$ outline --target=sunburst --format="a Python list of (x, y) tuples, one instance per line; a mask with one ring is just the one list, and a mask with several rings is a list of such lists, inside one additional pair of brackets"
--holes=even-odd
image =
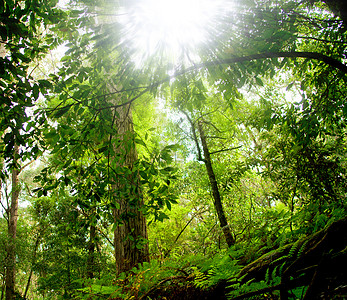
[(131, 47), (134, 53), (134, 59), (138, 65), (143, 64), (145, 60), (156, 55), (160, 55), (169, 61), (174, 62), (187, 56), (194, 57), (197, 48), (208, 42), (211, 30), (215, 25), (220, 14), (225, 12), (227, 6), (225, 1), (219, 0), (215, 1), (207, 0), (138, 0), (125, 7), (120, 21), (123, 28), (123, 32), (124, 42)]

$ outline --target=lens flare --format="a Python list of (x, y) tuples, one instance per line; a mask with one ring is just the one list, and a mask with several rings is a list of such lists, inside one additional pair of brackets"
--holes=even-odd
[(134, 53), (134, 61), (140, 65), (147, 59), (156, 55), (165, 56), (165, 59), (174, 61), (189, 53), (189, 55), (194, 56), (194, 49), (202, 45), (208, 40), (210, 31), (213, 27), (219, 15), (225, 8), (225, 4), (220, 1), (202, 0), (140, 0), (124, 8), (124, 12), (120, 21), (124, 30), (124, 42), (130, 46)]

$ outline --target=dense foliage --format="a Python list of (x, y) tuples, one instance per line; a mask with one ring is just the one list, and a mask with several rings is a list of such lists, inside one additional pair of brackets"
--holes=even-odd
[[(124, 9), (134, 6), (134, 2), (72, 0), (66, 7), (56, 1), (24, 0), (0, 0), (0, 153), (0, 281), (1, 299), (308, 299), (346, 295), (346, 272), (339, 266), (346, 257), (347, 162), (346, 11), (342, 1), (233, 1), (233, 8), (218, 16), (209, 30), (209, 39), (200, 48), (182, 50), (179, 60), (171, 61), (162, 49), (143, 58), (141, 68), (136, 61), (132, 41), (119, 19)], [(328, 271), (328, 264), (335, 266), (335, 272)]]

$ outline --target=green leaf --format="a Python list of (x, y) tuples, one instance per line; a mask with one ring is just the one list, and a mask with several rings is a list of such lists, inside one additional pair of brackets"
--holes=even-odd
[(289, 84), (288, 85), (286, 89), (286, 91), (290, 90), (295, 83), (295, 81), (294, 81)]
[(59, 108), (55, 111), (53, 115), (54, 115), (55, 118), (59, 118), (69, 111), (71, 107), (72, 106), (65, 106), (67, 107)]
[(62, 62), (67, 61), (71, 59), (71, 57), (67, 55), (65, 55), (65, 56), (61, 58), (61, 60)]
[(168, 215), (164, 214), (166, 213), (160, 212), (159, 211), (159, 215), (155, 218), (159, 221), (162, 222), (166, 219), (169, 219)]
[(170, 173), (176, 171), (176, 169), (172, 167), (166, 167), (160, 171), (162, 172), (160, 173)]
[(135, 140), (135, 144), (136, 142), (138, 144), (146, 147), (146, 145), (143, 140), (136, 138)]
[(33, 96), (35, 100), (37, 100), (39, 95), (39, 86), (36, 84), (34, 84), (32, 88), (33, 88)]
[(264, 84), (262, 80), (258, 77), (255, 77), (255, 80), (258, 85), (263, 86)]
[(171, 212), (171, 203), (168, 199), (166, 202), (167, 207)]
[(148, 176), (146, 172), (142, 170), (140, 170), (139, 173), (141, 177), (145, 180), (148, 180)]

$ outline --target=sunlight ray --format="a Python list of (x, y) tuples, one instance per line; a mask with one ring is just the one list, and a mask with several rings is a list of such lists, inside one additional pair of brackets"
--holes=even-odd
[(120, 21), (124, 29), (125, 42), (135, 51), (134, 60), (139, 65), (143, 64), (145, 60), (154, 55), (158, 55), (165, 56), (169, 61), (174, 62), (188, 54), (194, 57), (194, 49), (205, 43), (208, 39), (209, 29), (214, 26), (217, 18), (220, 18), (220, 14), (225, 12), (227, 6), (225, 1), (193, 0), (141, 0), (135, 4), (124, 7), (124, 14)]

